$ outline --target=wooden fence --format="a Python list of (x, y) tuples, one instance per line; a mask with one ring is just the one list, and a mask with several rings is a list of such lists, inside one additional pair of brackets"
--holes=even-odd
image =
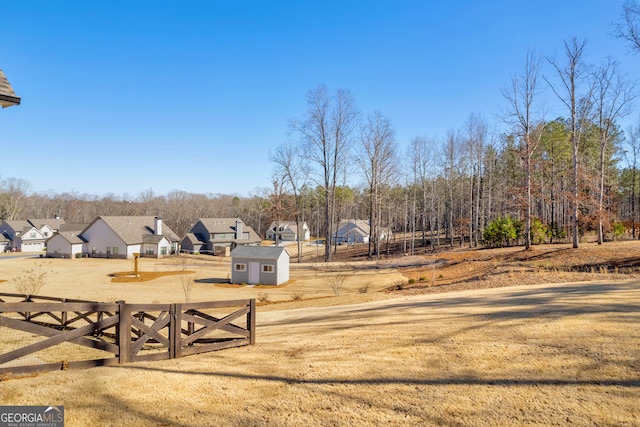
[(74, 368), (117, 365), (130, 362), (167, 359), (234, 347), (255, 344), (255, 299), (242, 300), (165, 304), (128, 304), (123, 301), (108, 303), (40, 296), (0, 293), (0, 374), (8, 372), (19, 373)]

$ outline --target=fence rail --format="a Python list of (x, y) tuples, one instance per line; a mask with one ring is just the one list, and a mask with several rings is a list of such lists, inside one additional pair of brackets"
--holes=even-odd
[(124, 301), (109, 303), (67, 299), (43, 296), (0, 293), (0, 374), (8, 372), (17, 373), (98, 366), (109, 366), (138, 361), (160, 360), (247, 345), (255, 344), (255, 299), (185, 303), (159, 304), (128, 304)]

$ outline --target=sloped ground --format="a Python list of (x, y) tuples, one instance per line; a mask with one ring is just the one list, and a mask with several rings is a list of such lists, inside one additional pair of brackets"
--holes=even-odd
[(518, 286), (399, 297), (369, 303), (327, 307), (258, 312), (258, 341), (257, 345), (167, 361), (133, 364), (122, 367), (53, 372), (0, 382), (0, 400), (5, 405), (64, 405), (67, 426), (106, 425), (200, 426), (223, 425), (443, 425), (466, 426), (489, 425), (638, 425), (640, 421), (640, 357), (640, 285), (636, 282)]
[[(624, 242), (599, 246), (590, 244), (574, 250), (566, 246), (536, 247), (528, 253), (519, 248), (446, 252), (348, 265), (338, 260), (336, 270), (347, 271), (352, 282), (342, 297), (328, 296), (321, 279), (332, 267), (293, 267), (294, 281), (277, 292), (290, 292), (304, 284), (311, 293), (313, 280), (322, 296), (258, 307), (258, 343), (254, 346), (165, 361), (79, 371), (62, 371), (0, 381), (0, 400), (3, 405), (65, 405), (67, 426), (134, 424), (172, 426), (244, 425), (441, 425), (464, 426), (489, 425), (640, 425), (640, 284), (633, 280), (640, 255), (640, 242)], [(143, 300), (181, 297), (179, 288), (160, 280), (156, 286), (125, 287), (111, 283), (106, 279), (87, 289), (74, 289), (68, 293), (126, 293)], [(198, 298), (238, 291), (202, 282), (195, 293)], [(356, 285), (366, 282), (384, 289), (396, 289), (402, 280), (401, 289), (359, 294)], [(56, 270), (51, 288), (62, 291), (61, 270)], [(76, 277), (93, 277), (77, 266)], [(0, 278), (11, 269), (0, 262)], [(534, 284), (563, 280), (583, 283)], [(124, 263), (111, 271), (125, 271)], [(240, 292), (257, 292), (255, 287)]]

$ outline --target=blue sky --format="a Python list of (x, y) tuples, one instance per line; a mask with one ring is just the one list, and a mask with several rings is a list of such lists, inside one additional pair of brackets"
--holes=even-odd
[[(23, 104), (0, 111), (1, 178), (14, 177), (29, 181), (33, 192), (75, 192), (94, 195), (112, 194), (133, 198), (150, 187), (157, 195), (179, 190), (192, 193), (252, 195), (269, 186), (272, 167), (267, 152), (289, 138), (288, 121), (304, 115), (306, 92), (320, 85), (350, 89), (364, 115), (378, 110), (392, 121), (400, 147), (404, 147), (416, 136), (444, 137), (449, 129), (461, 128), (470, 113), (483, 115), (491, 125), (500, 126), (497, 115), (507, 107), (501, 92), (514, 74), (522, 72), (527, 48), (562, 61), (562, 42), (570, 37), (588, 38), (585, 61), (596, 64), (611, 54), (630, 78), (638, 78), (640, 55), (632, 55), (628, 45), (612, 36), (611, 24), (618, 19), (623, 0), (501, 1), (226, 1), (13, 1), (2, 2), (3, 24), (0, 28), (0, 65)], [(547, 88), (540, 96), (547, 101), (547, 115), (553, 117), (564, 114)], [(639, 107), (628, 120), (640, 117)], [(543, 73), (553, 79), (550, 67)]]

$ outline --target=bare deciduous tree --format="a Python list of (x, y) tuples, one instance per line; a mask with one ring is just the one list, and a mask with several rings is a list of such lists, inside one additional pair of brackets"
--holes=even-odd
[(391, 122), (379, 112), (376, 112), (368, 118), (366, 123), (361, 130), (361, 145), (358, 151), (359, 155), (357, 159), (368, 185), (370, 237), (369, 242), (369, 258), (375, 253), (377, 259), (380, 255), (381, 217), (383, 192), (392, 185), (397, 173), (397, 146)]
[(606, 158), (606, 153), (617, 131), (616, 121), (628, 115), (631, 111), (631, 103), (637, 96), (633, 84), (621, 76), (616, 62), (609, 58), (593, 72), (594, 85), (593, 102), (599, 135), (600, 148), (599, 171), (598, 220), (598, 234), (597, 238), (598, 244), (603, 244), (603, 225)]
[(540, 141), (542, 133), (538, 132), (534, 137), (534, 130), (541, 119), (534, 116), (534, 100), (538, 92), (538, 80), (541, 68), (541, 59), (533, 50), (529, 50), (526, 57), (523, 74), (512, 76), (511, 87), (503, 90), (503, 95), (509, 103), (509, 110), (505, 116), (505, 120), (512, 128), (514, 132), (523, 144), (523, 156), (525, 164), (525, 185), (526, 189), (525, 208), (525, 224), (524, 237), (526, 250), (530, 250), (532, 191), (532, 157)]
[(636, 52), (640, 52), (640, 4), (635, 0), (628, 0), (623, 4), (623, 8), (621, 12), (619, 21), (614, 26), (614, 32), (616, 36), (625, 40), (628, 41)]
[(325, 261), (330, 261), (332, 254), (331, 250), (332, 234), (336, 217), (336, 188), (340, 173), (345, 170), (344, 164), (348, 159), (348, 154), (351, 148), (352, 136), (356, 126), (358, 113), (354, 98), (348, 90), (338, 90), (335, 96), (331, 97), (326, 86), (321, 85), (307, 94), (307, 100), (308, 110), (302, 120), (295, 120), (290, 123), (290, 128), (301, 136), (302, 148), (301, 153), (311, 164), (315, 164), (318, 168), (315, 175), (316, 181), (324, 190), (324, 212), (325, 220), (324, 224), (325, 250), (324, 257)]
[(0, 180), (0, 220), (14, 220), (20, 218), (20, 213), (23, 207), (22, 201), (25, 198), (30, 187), (30, 183), (23, 179), (10, 177)]
[(627, 137), (624, 144), (623, 155), (626, 161), (627, 165), (631, 172), (629, 203), (629, 213), (632, 223), (632, 235), (634, 239), (636, 236), (636, 224), (639, 220), (638, 216), (637, 201), (637, 180), (638, 162), (640, 159), (640, 119), (636, 125), (630, 127), (627, 131)]
[(570, 41), (565, 40), (564, 45), (567, 62), (564, 66), (551, 59), (549, 61), (560, 79), (560, 85), (556, 86), (547, 81), (559, 100), (566, 106), (570, 114), (569, 119), (572, 147), (572, 192), (571, 197), (572, 219), (572, 232), (573, 248), (578, 248), (578, 162), (578, 158), (581, 136), (584, 125), (590, 112), (591, 88), (581, 92), (580, 87), (581, 83), (587, 76), (588, 68), (583, 65), (583, 54), (588, 40), (579, 40), (574, 36)]
[(293, 194), (295, 204), (295, 208), (293, 213), (295, 218), (297, 238), (298, 262), (302, 262), (302, 240), (304, 237), (304, 233), (301, 227), (301, 215), (304, 213), (303, 208), (303, 198), (300, 193), (301, 189), (305, 186), (306, 182), (305, 168), (302, 162), (303, 158), (298, 151), (298, 147), (289, 142), (285, 142), (278, 147), (275, 152), (269, 154), (270, 160), (275, 163), (276, 167), (275, 175), (282, 177), (282, 185), (287, 187)]

